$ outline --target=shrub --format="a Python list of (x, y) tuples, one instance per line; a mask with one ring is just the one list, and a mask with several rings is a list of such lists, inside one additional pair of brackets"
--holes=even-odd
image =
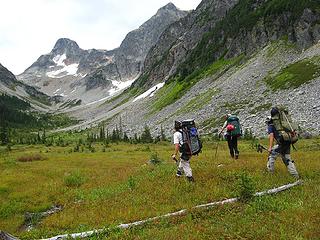
[(239, 177), (237, 185), (238, 193), (239, 193), (240, 201), (246, 202), (252, 199), (254, 196), (256, 190), (255, 188), (255, 184), (253, 179), (248, 173), (244, 172), (240, 174)]
[(69, 187), (80, 187), (85, 181), (85, 177), (78, 171), (76, 171), (64, 177), (64, 184)]
[(80, 150), (80, 145), (78, 143), (74, 148), (74, 152), (79, 152)]
[(154, 164), (152, 165), (160, 164), (162, 161), (159, 157), (157, 152), (153, 152), (150, 157), (149, 163)]
[(17, 161), (21, 162), (25, 162), (40, 161), (47, 159), (39, 154), (34, 154), (36, 155), (22, 156), (17, 158)]
[(303, 84), (308, 82), (320, 76), (320, 71), (319, 58), (315, 57), (311, 59), (306, 59), (292, 64), (283, 69), (275, 76), (270, 76), (266, 77), (264, 81), (265, 81), (268, 86), (274, 91), (281, 89), (297, 88)]
[(136, 181), (135, 180), (131, 175), (128, 180), (128, 183), (127, 183), (130, 190), (133, 190), (136, 186)]

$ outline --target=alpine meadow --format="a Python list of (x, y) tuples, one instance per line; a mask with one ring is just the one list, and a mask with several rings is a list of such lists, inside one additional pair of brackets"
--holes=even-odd
[[(59, 35), (51, 51), (42, 55), (19, 75), (13, 74), (0, 57), (0, 240), (117, 239), (271, 239), (320, 240), (320, 99), (320, 0), (202, 0), (194, 10), (182, 10), (172, 2), (148, 14), (153, 16), (128, 33), (117, 48), (107, 50), (99, 48), (82, 49), (75, 40)], [(99, 27), (96, 16), (86, 15), (89, 10), (97, 9), (111, 20), (110, 9), (117, 6), (107, 0), (98, 0), (87, 3), (70, 1), (65, 7), (73, 7), (75, 14), (64, 20), (67, 27), (69, 20), (75, 18), (84, 27), (92, 23), (92, 32)], [(0, 47), (9, 46), (5, 41), (9, 36), (0, 25), (5, 37)], [(117, 2), (125, 12), (126, 0)], [(59, 0), (50, 7), (62, 7)], [(36, 9), (33, 1), (29, 1), (30, 7)], [(106, 19), (99, 15), (99, 24)], [(44, 24), (48, 20), (41, 15)]]

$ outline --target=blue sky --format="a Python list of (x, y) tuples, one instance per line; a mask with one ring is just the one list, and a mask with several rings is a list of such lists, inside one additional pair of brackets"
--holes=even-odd
[[(62, 37), (67, 37), (77, 42), (81, 48), (86, 49), (96, 48), (97, 49), (106, 49), (110, 50), (118, 47), (128, 32), (137, 28), (155, 14), (159, 8), (170, 2), (170, 0), (30, 0), (26, 1), (20, 0), (1, 1), (0, 28), (0, 63), (15, 74), (19, 74), (27, 68), (43, 54), (49, 53), (58, 39)], [(195, 9), (202, 0), (171, 0), (177, 7), (183, 10), (188, 10)]]

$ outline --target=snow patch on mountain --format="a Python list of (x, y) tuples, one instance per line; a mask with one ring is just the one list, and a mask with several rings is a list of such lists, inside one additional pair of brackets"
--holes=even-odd
[[(47, 72), (46, 75), (51, 78), (61, 78), (70, 75), (77, 76), (76, 72), (77, 74), (79, 64), (75, 63), (76, 64), (65, 65), (63, 62), (63, 67), (64, 68), (55, 71)], [(62, 66), (62, 65), (58, 65), (61, 66)], [(60, 64), (60, 62), (58, 63)]]
[(66, 54), (62, 54), (64, 55), (59, 55), (55, 56), (52, 60), (56, 63), (57, 66), (65, 66), (64, 60), (65, 61), (67, 57), (66, 58)]
[(113, 80), (112, 83), (113, 87), (109, 90), (110, 97), (111, 96), (118, 92), (131, 86), (131, 84), (137, 79), (132, 79), (134, 80), (124, 81), (126, 82), (118, 81)]
[(135, 101), (145, 98), (149, 96), (150, 97), (154, 96), (154, 95), (158, 90), (164, 86), (165, 82), (161, 83), (160, 83), (153, 87), (148, 90), (134, 99), (133, 102), (137, 102)]

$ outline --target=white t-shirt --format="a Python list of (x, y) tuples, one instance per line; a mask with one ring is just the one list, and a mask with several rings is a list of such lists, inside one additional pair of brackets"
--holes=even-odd
[(176, 144), (178, 143), (180, 146), (184, 143), (183, 142), (182, 133), (177, 131), (176, 131), (173, 136), (173, 143)]

